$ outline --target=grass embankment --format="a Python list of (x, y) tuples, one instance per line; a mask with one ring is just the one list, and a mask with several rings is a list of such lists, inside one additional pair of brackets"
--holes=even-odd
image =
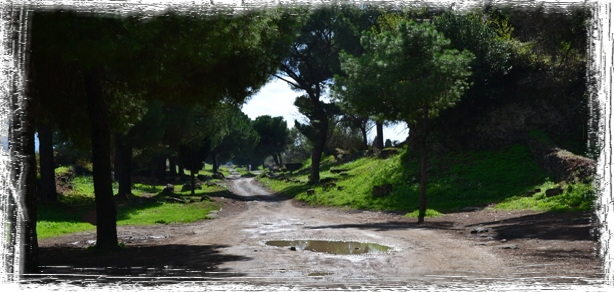
[[(546, 198), (545, 191), (556, 186), (555, 182), (550, 181), (543, 170), (534, 162), (527, 147), (515, 145), (493, 152), (449, 153), (445, 155), (432, 155), (429, 161), (429, 174), (427, 190), (428, 217), (437, 216), (443, 213), (461, 210), (466, 207), (482, 207), (494, 204), (496, 209), (528, 209), (538, 211), (576, 211), (587, 210), (592, 207), (594, 197), (591, 184), (570, 183), (565, 186), (563, 194)], [(342, 191), (335, 187), (324, 192), (321, 185), (307, 185), (309, 171), (302, 171), (297, 174), (284, 176), (301, 181), (293, 182), (263, 177), (261, 181), (273, 190), (313, 205), (322, 205), (346, 207), (361, 209), (405, 211), (409, 217), (417, 217), (418, 213), (420, 183), (419, 160), (402, 152), (387, 159), (369, 158), (362, 158), (346, 164), (336, 165), (331, 157), (325, 158), (321, 165), (321, 178), (336, 178), (336, 186), (342, 186)], [(392, 193), (385, 198), (373, 198), (372, 191), (373, 185), (393, 184)], [(330, 169), (348, 169), (347, 174), (332, 173)], [(540, 192), (527, 197), (527, 192), (540, 188)], [(306, 191), (312, 187), (316, 194), (308, 195)]]
[[(178, 223), (188, 223), (207, 218), (209, 211), (220, 208), (216, 204), (210, 201), (199, 201), (203, 195), (209, 195), (225, 190), (223, 186), (216, 186), (208, 187), (204, 185), (202, 190), (196, 190), (193, 197), (189, 191), (180, 192), (183, 182), (175, 182), (175, 194), (183, 199), (190, 200), (190, 203), (183, 204), (177, 203), (166, 203), (162, 191), (165, 186), (153, 186), (145, 184), (134, 183), (132, 193), (138, 197), (148, 194), (157, 201), (136, 203), (126, 202), (117, 205), (117, 225), (140, 225)], [(95, 229), (95, 225), (85, 222), (84, 217), (95, 210), (93, 182), (92, 176), (77, 176), (69, 183), (72, 189), (57, 197), (59, 202), (53, 203), (41, 202), (38, 207), (37, 233), (39, 239)], [(56, 169), (56, 176), (64, 174), (69, 171), (69, 167), (61, 167)], [(209, 171), (200, 170), (199, 174), (212, 175)], [(113, 192), (117, 192), (118, 186), (116, 181), (113, 185)]]

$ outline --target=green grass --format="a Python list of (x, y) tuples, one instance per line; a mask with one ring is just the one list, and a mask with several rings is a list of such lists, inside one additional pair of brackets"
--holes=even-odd
[[(571, 184), (562, 195), (545, 199), (545, 189), (555, 184), (549, 181), (545, 173), (534, 161), (527, 146), (513, 145), (495, 152), (450, 153), (443, 155), (432, 154), (429, 160), (429, 178), (427, 188), (427, 216), (437, 216), (442, 213), (460, 210), (465, 207), (482, 207), (503, 202), (497, 208), (514, 209), (528, 209), (546, 211), (576, 211), (591, 209), (593, 196), (591, 185)], [(300, 183), (264, 178), (260, 180), (271, 189), (312, 205), (323, 205), (378, 210), (405, 211), (409, 217), (417, 216), (419, 203), (420, 177), (419, 160), (402, 151), (399, 155), (392, 156), (388, 159), (364, 158), (342, 165), (336, 165), (331, 158), (324, 159), (321, 165), (320, 178), (333, 177), (337, 179), (337, 186), (343, 186), (342, 190), (335, 189), (324, 191), (320, 185), (307, 185), (308, 172), (286, 176), (301, 180)], [(386, 198), (373, 198), (371, 194), (374, 185), (392, 184), (393, 192)], [(524, 198), (525, 193), (536, 188), (542, 188), (542, 194), (537, 194), (531, 198)], [(346, 175), (334, 174), (330, 172), (331, 168), (350, 168)], [(315, 189), (315, 195), (306, 195), (309, 188)]]
[[(210, 211), (219, 208), (215, 203), (208, 201), (200, 202), (200, 197), (222, 191), (223, 187), (206, 187), (202, 190), (196, 190), (194, 196), (190, 195), (190, 191), (180, 192), (181, 184), (177, 185), (175, 194), (192, 202), (186, 204), (166, 203), (162, 194), (163, 186), (156, 186), (155, 190), (151, 185), (145, 185), (136, 183), (131, 191), (138, 196), (144, 193), (152, 193), (154, 198), (163, 203), (154, 202), (144, 203), (127, 203), (119, 204), (117, 208), (117, 225), (145, 225), (162, 223), (166, 224), (173, 223), (187, 223), (205, 219)], [(95, 226), (86, 222), (82, 222), (85, 215), (95, 210), (92, 176), (77, 176), (72, 182), (72, 191), (64, 195), (59, 196), (59, 202), (53, 203), (40, 203), (38, 207), (37, 233), (39, 239), (90, 230), (95, 230)], [(117, 193), (117, 186), (115, 182), (113, 191)]]

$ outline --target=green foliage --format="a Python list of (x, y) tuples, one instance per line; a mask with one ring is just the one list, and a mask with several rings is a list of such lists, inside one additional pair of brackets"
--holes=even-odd
[[(429, 182), (427, 186), (429, 210), (426, 216), (438, 216), (438, 214), (459, 210), (465, 207), (486, 206), (490, 204), (500, 204), (495, 208), (514, 209), (530, 209), (542, 211), (577, 211), (591, 209), (594, 193), (591, 186), (587, 184), (576, 184), (568, 185), (563, 195), (545, 199), (545, 190), (556, 186), (546, 178), (544, 171), (533, 161), (529, 148), (522, 146), (514, 145), (497, 151), (486, 152), (452, 153), (430, 157)], [(417, 214), (419, 199), (419, 162), (405, 151), (388, 159), (362, 158), (346, 164), (336, 165), (331, 157), (322, 164), (322, 177), (332, 177), (337, 179), (336, 186), (342, 186), (343, 190), (333, 189), (323, 191), (320, 185), (306, 185), (307, 174), (286, 175), (302, 182), (296, 183), (264, 178), (260, 178), (267, 186), (276, 191), (313, 205), (325, 205), (363, 209), (384, 210), (400, 210), (408, 212), (410, 217)], [(394, 191), (386, 198), (373, 198), (371, 194), (374, 185), (392, 184)], [(348, 169), (347, 175), (330, 173), (330, 167)], [(525, 192), (541, 187), (541, 192), (530, 198), (524, 198)], [(306, 191), (311, 188), (315, 189), (315, 195), (307, 195)]]
[(360, 42), (367, 52), (358, 58), (346, 53), (341, 54), (341, 68), (348, 76), (336, 75), (334, 89), (336, 97), (349, 103), (361, 114), (382, 114), (386, 120), (403, 121), (413, 124), (424, 115), (424, 107), (428, 107), (428, 117), (436, 117), (439, 111), (454, 105), (468, 86), (465, 80), (471, 73), (468, 66), (474, 55), (467, 51), (460, 52), (448, 49), (450, 42), (429, 23), (416, 24), (412, 21), (399, 21), (394, 31), (384, 31), (379, 34), (364, 32)]
[(254, 148), (253, 157), (263, 159), (267, 156), (282, 152), (284, 151), (289, 141), (289, 131), (286, 122), (282, 116), (274, 117), (268, 115), (264, 115), (256, 118), (251, 124), (260, 137), (258, 142)]

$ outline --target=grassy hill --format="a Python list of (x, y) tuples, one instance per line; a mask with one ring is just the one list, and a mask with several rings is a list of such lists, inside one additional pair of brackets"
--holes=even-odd
[[(591, 184), (570, 182), (562, 185), (563, 193), (556, 196), (546, 197), (546, 190), (559, 186), (558, 182), (552, 181), (533, 159), (528, 146), (512, 145), (495, 152), (481, 152), (433, 154), (429, 157), (429, 165), (427, 195), (428, 209), (427, 216), (435, 216), (442, 213), (458, 211), (468, 207), (487, 207), (503, 209), (528, 209), (538, 211), (578, 211), (592, 209), (594, 194)], [(373, 157), (364, 157), (348, 163), (337, 163), (332, 156), (324, 158), (321, 167), (321, 179), (332, 178), (337, 183), (335, 187), (324, 190), (322, 185), (307, 185), (309, 163), (301, 170), (293, 174), (283, 173), (278, 178), (271, 178), (264, 175), (260, 177), (261, 181), (273, 190), (311, 205), (322, 205), (377, 210), (400, 211), (411, 217), (417, 217), (419, 202), (420, 177), (419, 172), (419, 161), (404, 150), (400, 149), (397, 154), (384, 159)], [(391, 184), (393, 190), (388, 196), (374, 198), (372, 194), (373, 186)], [(308, 196), (307, 189), (312, 189), (316, 192)], [(526, 194), (536, 189), (541, 190), (531, 195)], [(340, 173), (336, 171), (344, 169), (348, 171)]]

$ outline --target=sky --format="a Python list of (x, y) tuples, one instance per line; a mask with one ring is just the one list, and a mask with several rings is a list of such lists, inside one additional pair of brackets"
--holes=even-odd
[[(301, 120), (304, 117), (299, 113), (297, 108), (293, 104), (295, 98), (303, 94), (300, 92), (295, 92), (291, 90), (287, 83), (281, 80), (275, 78), (267, 84), (242, 107), (243, 112), (251, 118), (252, 120), (261, 115), (279, 116), (283, 116), (289, 128), (293, 128), (295, 119)], [(407, 138), (408, 132), (404, 123), (391, 127), (384, 127), (384, 139), (396, 140), (402, 142)], [(373, 140), (376, 134), (374, 128), (369, 134), (369, 139)]]

